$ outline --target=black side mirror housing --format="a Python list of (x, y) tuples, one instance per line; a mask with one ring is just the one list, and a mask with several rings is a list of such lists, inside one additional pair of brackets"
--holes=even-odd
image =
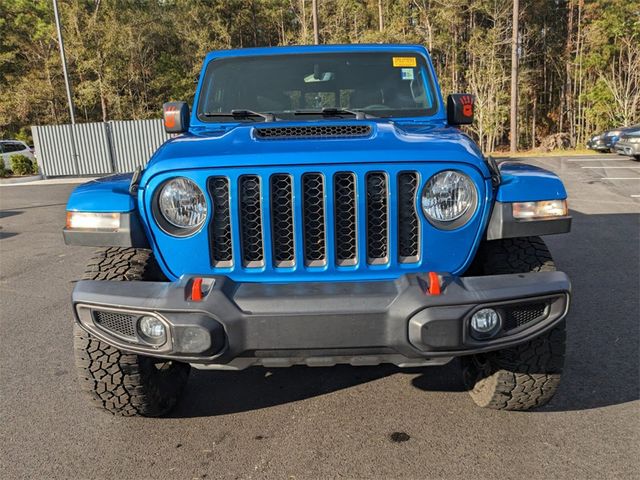
[(470, 94), (450, 94), (447, 99), (447, 120), (450, 125), (468, 125), (474, 122), (474, 111), (475, 97)]
[(174, 134), (187, 132), (189, 128), (190, 111), (187, 102), (177, 101), (175, 102), (167, 102), (163, 104), (163, 123), (166, 132)]

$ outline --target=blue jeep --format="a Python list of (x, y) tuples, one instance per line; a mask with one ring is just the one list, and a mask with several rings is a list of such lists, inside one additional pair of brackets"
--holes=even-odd
[(237, 370), (257, 365), (267, 367), (395, 364), (400, 367), (443, 365), (460, 356), (464, 381), (478, 406), (521, 411), (547, 403), (558, 387), (565, 351), (565, 317), (569, 307), (570, 281), (557, 270), (541, 236), (570, 231), (564, 184), (551, 172), (519, 163), (494, 163), (458, 127), (473, 121), (473, 96), (464, 94), (450, 95), (444, 103), (427, 49), (409, 44), (261, 48), (211, 52), (205, 59), (191, 111), (184, 101), (164, 104), (164, 129), (176, 135), (159, 148), (142, 171), (95, 180), (74, 190), (67, 205), (66, 244), (104, 247), (88, 265), (84, 279), (75, 285), (72, 300), (76, 322), (74, 346), (81, 384), (96, 405), (114, 414), (154, 416), (165, 414), (177, 403), (191, 368)]

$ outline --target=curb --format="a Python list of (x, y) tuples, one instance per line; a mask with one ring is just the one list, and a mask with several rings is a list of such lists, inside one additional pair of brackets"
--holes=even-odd
[(11, 178), (4, 178), (0, 179), (0, 185), (4, 185), (19, 184), (41, 180), (44, 178), (40, 173), (39, 175), (35, 175), (23, 176)]

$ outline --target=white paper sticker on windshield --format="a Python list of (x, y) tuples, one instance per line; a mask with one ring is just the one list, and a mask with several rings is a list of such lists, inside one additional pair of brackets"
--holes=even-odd
[(414, 69), (412, 68), (402, 68), (401, 71), (401, 76), (402, 80), (413, 80), (414, 78)]

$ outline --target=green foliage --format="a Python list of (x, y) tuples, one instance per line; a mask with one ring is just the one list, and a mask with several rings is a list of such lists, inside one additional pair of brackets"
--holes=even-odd
[[(161, 105), (168, 100), (192, 100), (197, 79), (206, 52), (218, 49), (313, 43), (311, 0), (101, 0), (67, 0), (59, 2), (78, 121), (159, 118)], [(578, 144), (592, 134), (617, 123), (640, 122), (640, 24), (637, 0), (520, 0), (520, 144), (526, 148), (546, 135), (569, 131)], [(510, 55), (512, 0), (318, 0), (321, 43), (399, 42), (423, 44), (429, 48), (444, 93), (469, 91), (477, 96), (477, 122), (471, 131), (488, 151), (509, 143)], [(69, 119), (54, 22), (51, 0), (0, 0), (0, 136), (28, 138), (30, 125), (66, 123)], [(381, 7), (383, 28), (379, 24)]]
[(0, 160), (0, 178), (4, 178), (10, 175), (10, 170), (7, 169), (4, 163), (4, 161)]
[(33, 175), (38, 173), (38, 167), (37, 163), (30, 158), (24, 155), (17, 154), (10, 156), (11, 169), (15, 175)]

